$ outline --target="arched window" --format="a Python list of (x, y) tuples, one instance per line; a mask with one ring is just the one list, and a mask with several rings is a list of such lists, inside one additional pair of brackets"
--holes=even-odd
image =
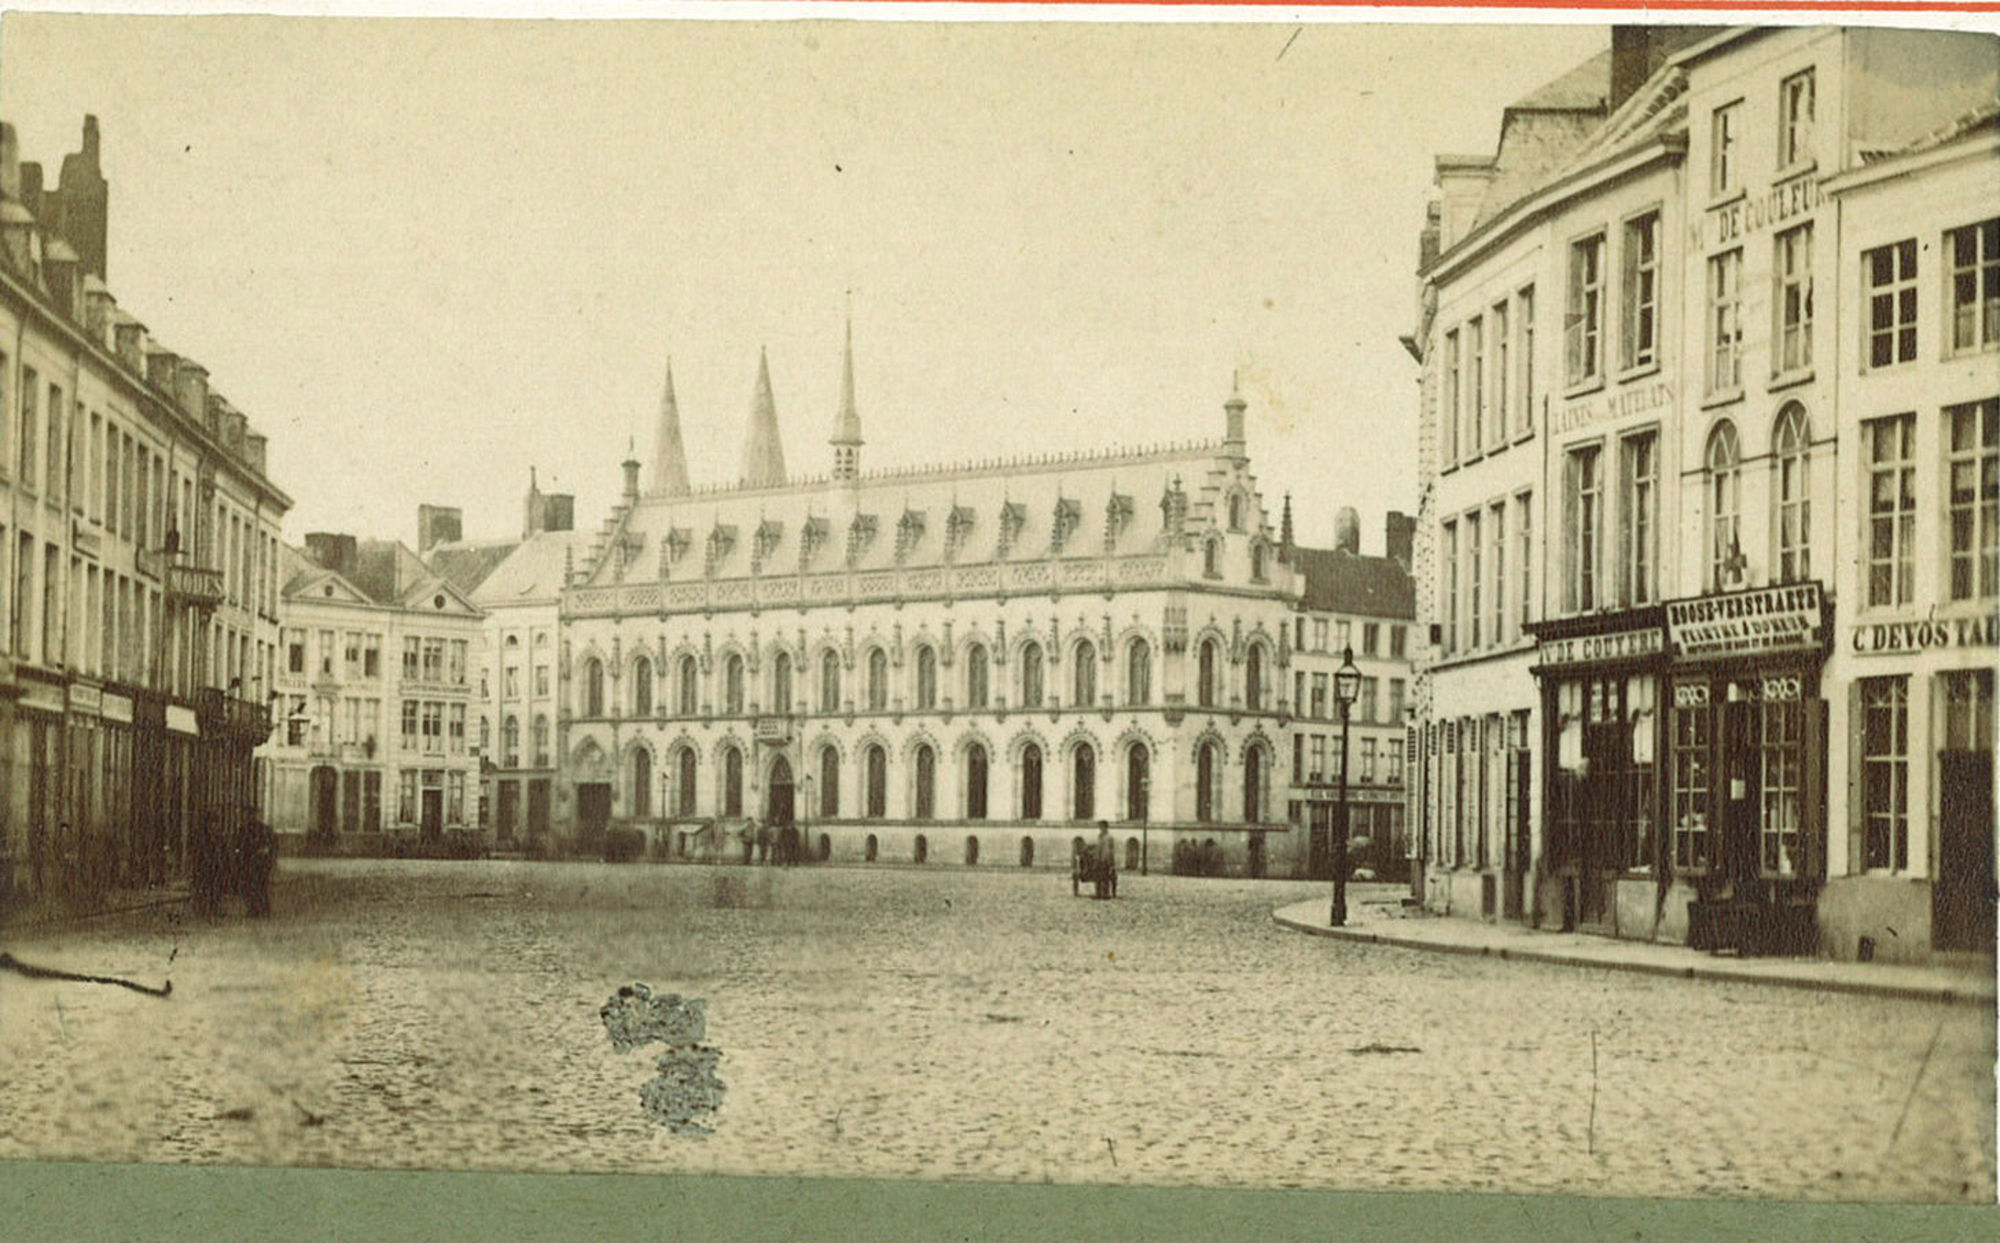
[(792, 708), (792, 667), (790, 655), (780, 651), (773, 660), (773, 684), (772, 711), (780, 716), (790, 715)]
[(1774, 431), (1772, 456), (1776, 546), (1775, 565), (1779, 582), (1803, 581), (1811, 577), (1809, 542), (1810, 527), (1809, 424), (1804, 405), (1791, 401), (1780, 411)]
[(865, 752), (866, 790), (866, 816), (875, 819), (883, 818), (886, 813), (886, 752), (881, 745), (870, 745)]
[(919, 645), (916, 652), (916, 709), (921, 710), (935, 709), (937, 688), (936, 667), (936, 650), (928, 645)]
[(1266, 554), (1264, 545), (1260, 542), (1253, 544), (1251, 550), (1251, 572), (1253, 580), (1261, 582), (1266, 578)]
[(1077, 643), (1074, 654), (1073, 683), (1073, 705), (1080, 709), (1086, 709), (1095, 705), (1097, 698), (1097, 658), (1093, 643), (1087, 641)]
[(983, 645), (975, 643), (968, 648), (966, 655), (966, 708), (971, 709), (984, 709), (988, 704), (988, 655)]
[(492, 723), (490, 718), (482, 715), (479, 721), (479, 753), (483, 756), (491, 756), (492, 732)]
[(1128, 646), (1127, 661), (1127, 702), (1133, 705), (1144, 705), (1150, 702), (1150, 648), (1143, 638), (1134, 638)]
[(1248, 711), (1259, 711), (1262, 707), (1263, 673), (1262, 645), (1253, 643), (1248, 650), (1246, 662), (1245, 706)]
[(536, 715), (531, 728), (532, 750), (532, 762), (534, 767), (546, 768), (551, 766), (550, 735), (550, 724), (546, 715)]
[(653, 676), (650, 661), (641, 655), (633, 664), (631, 672), (632, 684), (632, 715), (642, 717), (651, 715), (653, 711)]
[(841, 663), (838, 653), (830, 649), (823, 653), (821, 662), (820, 711), (828, 713), (838, 712), (841, 707)]
[(737, 817), (742, 815), (743, 799), (742, 770), (742, 752), (732, 745), (724, 751), (723, 816)]
[(684, 746), (679, 751), (677, 762), (677, 814), (684, 817), (692, 817), (696, 811), (697, 785), (697, 765), (696, 754), (693, 748)]
[(1228, 524), (1231, 531), (1241, 531), (1243, 522), (1242, 514), (1243, 506), (1242, 497), (1238, 494), (1232, 493), (1228, 498)]
[(725, 699), (724, 714), (733, 716), (742, 714), (744, 710), (744, 661), (740, 654), (732, 653), (725, 660)]
[(1150, 756), (1147, 747), (1141, 743), (1133, 743), (1128, 750), (1126, 819), (1133, 822), (1145, 822), (1148, 818), (1150, 771)]
[(1073, 819), (1088, 820), (1095, 817), (1095, 803), (1094, 799), (1096, 782), (1094, 749), (1089, 743), (1080, 743), (1074, 748), (1072, 763), (1073, 788), (1072, 795)]
[(604, 677), (602, 664), (596, 657), (586, 659), (584, 666), (584, 690), (585, 698), (582, 715), (586, 717), (600, 717), (604, 715)]
[(820, 751), (819, 814), (824, 819), (838, 818), (840, 777), (840, 758), (836, 748), (828, 744)]
[(915, 797), (915, 818), (922, 820), (935, 819), (935, 752), (929, 745), (920, 745), (916, 751), (915, 778), (916, 782)]
[(520, 724), (517, 718), (510, 715), (505, 719), (502, 730), (502, 767), (513, 768), (520, 766)]
[(1213, 707), (1216, 701), (1216, 668), (1217, 648), (1213, 639), (1204, 639), (1200, 644), (1198, 656), (1198, 706)]
[(1220, 576), (1220, 560), (1221, 540), (1213, 537), (1206, 541), (1204, 549), (1204, 571), (1205, 575), (1212, 578)]
[(887, 655), (881, 648), (873, 648), (869, 653), (868, 660), (867, 705), (870, 710), (879, 711), (886, 709), (888, 694), (888, 666)]
[(644, 746), (634, 748), (632, 755), (630, 813), (634, 818), (646, 818), (652, 815), (651, 793), (652, 779), (652, 765), (650, 753)]
[(967, 787), (966, 796), (967, 819), (982, 820), (987, 817), (988, 761), (987, 753), (982, 745), (974, 743), (967, 746), (966, 755)]
[(1262, 820), (1263, 792), (1263, 750), (1253, 745), (1247, 752), (1244, 759), (1243, 816), (1246, 823), (1256, 823)]
[(1020, 656), (1021, 678), (1021, 707), (1030, 709), (1040, 707), (1043, 701), (1042, 668), (1042, 652), (1038, 645), (1031, 642), (1023, 646)]
[(1024, 747), (1021, 756), (1021, 819), (1030, 821), (1040, 819), (1042, 812), (1042, 756), (1038, 745), (1031, 743)]
[(1706, 452), (1710, 586), (1718, 590), (1737, 585), (1742, 574), (1742, 556), (1740, 538), (1740, 449), (1737, 434), (1731, 422), (1723, 421), (1717, 425), (1709, 437)]
[(1214, 789), (1216, 773), (1216, 757), (1214, 744), (1205, 742), (1198, 747), (1197, 760), (1196, 803), (1196, 819), (1202, 822), (1210, 822), (1215, 818)]
[(685, 654), (679, 661), (678, 689), (679, 697), (679, 713), (686, 718), (698, 714), (699, 694), (698, 666), (695, 656)]

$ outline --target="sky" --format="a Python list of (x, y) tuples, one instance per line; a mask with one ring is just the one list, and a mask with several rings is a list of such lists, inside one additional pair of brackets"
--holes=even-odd
[(1330, 544), (1338, 506), (1361, 513), (1364, 550), (1379, 551), (1385, 510), (1415, 510), (1416, 370), (1396, 338), (1414, 327), (1416, 246), (1436, 152), (1491, 152), (1503, 106), (1609, 45), (1605, 27), (1460, 25), (594, 21), (112, 17), (8, 13), (0, 30), (0, 113), (51, 177), (95, 113), (110, 187), (109, 287), (161, 344), (208, 366), (213, 384), (270, 436), (269, 473), (294, 500), (286, 537), (323, 529), (414, 541), (418, 503), (461, 506), (469, 538), (514, 535), (531, 465), (545, 490), (575, 492), (580, 525), (595, 525), (616, 499), (628, 444), (647, 460), (669, 357), (694, 482), (737, 478), (761, 349), (768, 353), (787, 465), (794, 478), (829, 470), (845, 319), (851, 306), (864, 469), (1220, 437), (1233, 376), (1248, 403), (1249, 455), (1272, 518), (1291, 491), (1301, 543)]

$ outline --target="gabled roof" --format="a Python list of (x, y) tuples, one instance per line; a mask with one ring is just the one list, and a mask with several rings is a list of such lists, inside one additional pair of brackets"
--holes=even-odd
[(1515, 110), (1570, 110), (1603, 108), (1608, 100), (1611, 76), (1612, 52), (1607, 48), (1507, 106)]
[(283, 589), (286, 598), (366, 605), (438, 614), (477, 615), (481, 612), (464, 593), (425, 564), (400, 541), (368, 540), (356, 543), (354, 562), (346, 575), (326, 567), (302, 550), (287, 547), (292, 571)]
[(552, 603), (557, 600), (564, 585), (564, 574), (572, 555), (579, 561), (588, 552), (589, 541), (583, 533), (572, 531), (545, 531), (517, 544), (508, 545), (506, 555), (498, 561), (469, 594), (474, 603), (484, 609), (536, 603)]
[(1392, 557), (1353, 554), (1342, 549), (1296, 548), (1292, 560), (1305, 581), (1301, 604), (1305, 610), (1363, 616), (1408, 619), (1415, 618), (1414, 580), (1409, 570)]
[(522, 545), (517, 541), (490, 541), (486, 542), (459, 542), (436, 545), (426, 554), (425, 559), (431, 570), (468, 596), (475, 595), (487, 578)]

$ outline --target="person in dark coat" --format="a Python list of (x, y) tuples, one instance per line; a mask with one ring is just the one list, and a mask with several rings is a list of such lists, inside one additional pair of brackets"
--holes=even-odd
[(246, 904), (247, 913), (254, 917), (268, 917), (271, 907), (271, 887), (277, 856), (276, 834), (268, 824), (253, 818), (246, 823), (239, 845), (237, 884)]
[(1096, 878), (1094, 896), (1100, 898), (1115, 897), (1116, 888), (1115, 845), (1109, 831), (1108, 821), (1099, 820), (1098, 826), (1099, 831), (1093, 851), (1092, 863)]

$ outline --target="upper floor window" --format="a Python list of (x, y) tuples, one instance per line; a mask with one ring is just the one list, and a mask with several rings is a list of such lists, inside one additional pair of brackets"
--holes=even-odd
[(584, 664), (584, 717), (599, 717), (604, 715), (604, 680), (602, 663), (594, 657), (586, 660)]
[(1777, 579), (1781, 582), (1803, 581), (1811, 577), (1809, 541), (1810, 523), (1810, 486), (1809, 473), (1810, 429), (1804, 405), (1790, 401), (1780, 412), (1773, 433), (1772, 470), (1776, 519), (1774, 526)]
[(1815, 79), (1813, 70), (1809, 69), (1784, 79), (1780, 88), (1780, 113), (1779, 168), (1791, 168), (1813, 159), (1813, 134), (1815, 103)]
[(1496, 644), (1504, 641), (1506, 579), (1505, 575), (1506, 547), (1505, 523), (1506, 505), (1504, 501), (1490, 505), (1487, 518), (1487, 536), (1490, 545), (1491, 585), (1489, 592), (1489, 642)]
[(1600, 233), (1571, 243), (1569, 256), (1568, 301), (1565, 318), (1566, 381), (1573, 385), (1596, 379), (1600, 376), (1604, 234)]
[(841, 662), (839, 654), (831, 648), (822, 654), (821, 666), (820, 708), (822, 712), (838, 712), (841, 705)]
[(1741, 297), (1742, 250), (1738, 247), (1708, 260), (1708, 349), (1707, 388), (1710, 393), (1729, 392), (1741, 388), (1741, 346), (1742, 342)]
[(641, 656), (634, 661), (631, 672), (632, 682), (632, 711), (635, 716), (650, 716), (653, 709), (653, 680), (651, 663), (646, 657)]
[(1519, 350), (1521, 379), (1519, 400), (1517, 404), (1517, 434), (1524, 436), (1532, 433), (1535, 401), (1536, 362), (1535, 357), (1535, 289), (1529, 285), (1517, 295), (1515, 316), (1520, 336)]
[(1143, 638), (1134, 638), (1128, 647), (1127, 664), (1127, 700), (1131, 705), (1144, 705), (1150, 702), (1150, 646)]
[(868, 655), (867, 678), (867, 705), (870, 711), (880, 711), (886, 709), (888, 696), (888, 666), (887, 655), (881, 648), (872, 648)]
[(966, 651), (966, 706), (970, 709), (985, 708), (988, 702), (988, 661), (987, 652), (983, 645), (974, 643)]
[(1217, 648), (1213, 639), (1204, 639), (1198, 648), (1198, 706), (1210, 707), (1215, 705), (1217, 692)]
[(1230, 530), (1240, 532), (1243, 528), (1243, 506), (1241, 494), (1231, 493), (1228, 498), (1228, 524)]
[(1649, 212), (1624, 223), (1622, 244), (1622, 301), (1620, 355), (1621, 367), (1628, 369), (1649, 365), (1657, 361), (1659, 334), (1658, 319), (1659, 213)]
[(1714, 110), (1711, 122), (1710, 187), (1711, 197), (1720, 197), (1737, 189), (1740, 182), (1739, 153), (1741, 114), (1739, 101)]
[(919, 645), (916, 655), (916, 705), (919, 710), (929, 710), (936, 706), (936, 652), (930, 645)]
[(1460, 572), (1458, 556), (1457, 521), (1448, 521), (1442, 524), (1441, 533), (1442, 554), (1439, 560), (1443, 575), (1440, 593), (1444, 607), (1442, 634), (1443, 655), (1450, 657), (1458, 648), (1458, 632), (1460, 612), (1458, 590)]
[(1031, 642), (1023, 646), (1020, 653), (1020, 670), (1021, 704), (1022, 708), (1036, 708), (1041, 706), (1043, 701), (1043, 675), (1042, 652), (1038, 644)]
[(1465, 449), (1469, 455), (1481, 452), (1484, 443), (1486, 412), (1486, 395), (1485, 384), (1486, 366), (1484, 321), (1476, 316), (1465, 325), (1466, 357), (1465, 377), (1466, 391), (1466, 421)]
[(1657, 433), (1650, 431), (1624, 437), (1620, 442), (1620, 537), (1622, 570), (1621, 591), (1624, 603), (1630, 608), (1651, 603), (1657, 598), (1656, 567), (1658, 488)]
[(1563, 480), (1564, 492), (1564, 554), (1563, 605), (1566, 612), (1586, 611), (1598, 607), (1596, 570), (1599, 564), (1602, 517), (1601, 445), (1592, 444), (1573, 449), (1565, 455)]
[(1504, 299), (1489, 310), (1488, 317), (1492, 339), (1492, 377), (1491, 392), (1492, 410), (1488, 433), (1489, 443), (1495, 447), (1504, 446), (1511, 432), (1512, 408), (1509, 397), (1512, 392), (1512, 348), (1509, 304)]
[(1915, 360), (1917, 345), (1917, 245), (1915, 239), (1910, 239), (1865, 251), (1862, 256), (1863, 276), (1867, 289), (1868, 314), (1866, 347), (1867, 367), (1880, 368)]
[(1778, 350), (1774, 363), (1779, 373), (1808, 368), (1812, 363), (1811, 333), (1813, 317), (1812, 226), (1807, 224), (1779, 234), (1776, 239), (1775, 273), (1778, 320)]
[(1951, 600), (1989, 599), (2000, 593), (1995, 580), (2000, 577), (2000, 401), (1990, 400), (1947, 408), (1949, 444), (1949, 580)]
[(1361, 654), (1368, 657), (1377, 656), (1380, 638), (1380, 623), (1364, 622), (1361, 631)]
[(1866, 560), (1866, 606), (1904, 605), (1914, 599), (1913, 554), (1916, 515), (1914, 457), (1915, 418), (1912, 413), (1865, 421), (1862, 426), (1868, 473)]
[(1531, 523), (1532, 493), (1524, 492), (1516, 496), (1515, 505), (1516, 518), (1515, 527), (1517, 589), (1516, 596), (1519, 623), (1524, 628), (1532, 619), (1531, 571), (1533, 548)]
[(1260, 711), (1263, 707), (1263, 650), (1261, 644), (1253, 643), (1249, 647), (1246, 657), (1245, 707), (1251, 711)]
[(791, 657), (786, 653), (780, 652), (774, 657), (772, 711), (780, 715), (789, 715), (792, 710), (792, 666)]
[(1444, 388), (1440, 421), (1443, 438), (1443, 458), (1447, 465), (1455, 463), (1459, 456), (1460, 388), (1459, 353), (1460, 337), (1457, 329), (1446, 333), (1444, 340), (1444, 358), (1441, 372)]
[(1740, 538), (1741, 493), (1740, 474), (1740, 443), (1733, 424), (1725, 420), (1719, 423), (1710, 434), (1705, 455), (1708, 508), (1709, 583), (1712, 589), (1722, 590), (1740, 583), (1744, 569)]
[(1221, 540), (1213, 537), (1206, 541), (1204, 549), (1204, 573), (1207, 577), (1214, 578), (1220, 576), (1220, 558)]
[(728, 715), (740, 715), (744, 710), (744, 662), (741, 654), (731, 653), (725, 660), (724, 712)]
[(1468, 599), (1464, 617), (1469, 630), (1467, 645), (1469, 649), (1477, 649), (1483, 642), (1483, 612), (1482, 608), (1483, 568), (1483, 546), (1481, 538), (1481, 514), (1474, 510), (1463, 518), (1464, 544), (1467, 563), (1466, 590)]
[(684, 655), (679, 662), (679, 671), (678, 686), (680, 715), (690, 717), (696, 715), (698, 708), (699, 685), (696, 658), (691, 655)]
[(1260, 540), (1252, 543), (1251, 550), (1251, 576), (1253, 581), (1262, 582), (1266, 580), (1266, 549)]
[(1088, 641), (1081, 641), (1074, 648), (1073, 687), (1073, 705), (1080, 709), (1094, 706), (1097, 699), (1097, 655), (1093, 644)]
[(1950, 295), (1953, 352), (1988, 348), (2000, 343), (2000, 217), (1950, 232), (1945, 236), (1951, 260)]

